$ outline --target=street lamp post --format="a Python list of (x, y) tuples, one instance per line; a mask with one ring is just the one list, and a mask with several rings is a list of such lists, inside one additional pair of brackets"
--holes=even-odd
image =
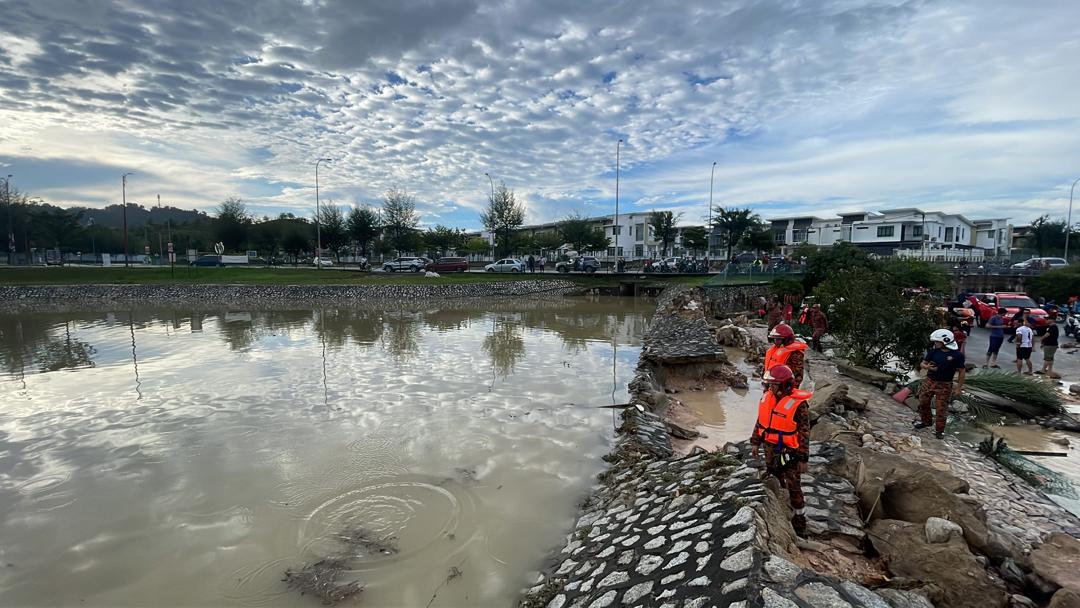
[[(493, 180), (489, 173), (485, 171), (484, 175), (488, 177), (491, 191), (491, 201), (493, 204), (495, 196), (494, 191)], [(492, 252), (491, 254), (493, 263), (495, 260), (494, 249), (494, 245), (495, 239), (498, 235), (493, 235), (492, 242)]]
[(317, 243), (315, 258), (315, 262), (316, 268), (321, 270), (321, 234), (320, 213), (318, 168), (321, 162), (332, 162), (331, 158), (319, 158), (315, 164), (316, 192), (316, 213)]
[(711, 249), (713, 228), (712, 221), (713, 197), (713, 191), (715, 170), (717, 163), (715, 160), (712, 164), (710, 175), (710, 189), (708, 215), (707, 250), (706, 248), (707, 256), (711, 256)]
[(12, 207), (10, 197), (10, 180), (13, 176), (9, 174), (4, 180), (5, 188), (4, 187), (5, 195), (4, 200), (7, 207), (8, 233), (8, 264), (10, 267), (13, 263), (13, 258), (15, 247), (15, 243), (12, 218)]
[(1069, 237), (1072, 228), (1071, 219), (1073, 196), (1075, 188), (1078, 182), (1080, 182), (1080, 178), (1077, 178), (1072, 184), (1070, 191), (1070, 195), (1066, 231), (1066, 235), (1064, 255), (1066, 262), (1068, 261)]
[(122, 175), (122, 201), (123, 223), (123, 233), (125, 260), (125, 267), (129, 267), (128, 227), (127, 218), (126, 191), (126, 185), (127, 177), (134, 173), (129, 172)]
[(619, 249), (618, 245), (621, 228), (619, 221), (619, 188), (620, 166), (620, 150), (623, 139), (620, 138), (617, 143), (616, 158), (616, 176), (615, 211), (614, 225), (613, 229), (614, 235), (614, 252), (617, 259), (619, 256)]

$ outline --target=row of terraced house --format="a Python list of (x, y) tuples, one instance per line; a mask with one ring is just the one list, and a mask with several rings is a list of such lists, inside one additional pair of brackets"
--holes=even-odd
[[(829, 218), (802, 216), (766, 219), (773, 233), (776, 251), (783, 255), (792, 254), (797, 247), (807, 245), (825, 247), (848, 241), (877, 255), (896, 255), (942, 261), (981, 261), (985, 259), (1003, 260), (1009, 258), (1025, 227), (1014, 228), (1006, 218), (972, 220), (962, 215), (914, 208), (903, 208), (869, 212), (845, 213)], [(649, 212), (590, 217), (590, 221), (603, 231), (608, 240), (607, 251), (583, 252), (609, 261), (619, 257), (629, 260), (656, 259), (663, 255), (662, 243), (656, 239), (649, 223)], [(680, 226), (676, 240), (668, 245), (667, 256), (700, 255), (704, 252), (690, 252), (682, 244), (682, 231), (692, 226)], [(533, 236), (557, 230), (557, 222), (522, 226), (520, 233)], [(726, 250), (720, 229), (716, 229), (709, 237), (714, 255), (723, 255)], [(493, 243), (491, 233), (477, 233)], [(565, 245), (556, 252), (564, 252), (570, 248)]]

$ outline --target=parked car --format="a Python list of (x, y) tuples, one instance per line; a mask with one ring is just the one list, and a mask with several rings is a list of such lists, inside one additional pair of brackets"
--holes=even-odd
[(487, 272), (506, 272), (517, 273), (524, 272), (525, 264), (519, 260), (510, 258), (506, 258), (485, 266), (484, 269)]
[(1035, 270), (1043, 268), (1048, 265), (1051, 268), (1060, 268), (1068, 266), (1068, 262), (1064, 258), (1048, 257), (1036, 257), (1012, 265), (1012, 269), (1023, 270)]
[(466, 258), (460, 257), (444, 257), (437, 260), (426, 265), (426, 270), (434, 272), (466, 272), (469, 268), (469, 264)]
[(429, 261), (421, 257), (399, 257), (383, 263), (383, 270), (387, 272), (405, 271), (406, 272), (418, 272), (422, 271)]
[(984, 297), (969, 296), (969, 300), (975, 309), (977, 318), (977, 322), (980, 327), (985, 327), (990, 318), (997, 313), (997, 308), (1006, 308), (1006, 313), (1003, 317), (1006, 325), (1010, 324), (1014, 315), (1022, 309), (1027, 309), (1032, 323), (1032, 327), (1040, 336), (1044, 333), (1050, 322), (1047, 312), (1028, 296), (1022, 293), (1002, 292), (997, 292), (990, 294), (979, 294)]
[(190, 262), (189, 266), (219, 267), (223, 267), (224, 264), (220, 255), (202, 255), (195, 260)]
[(556, 264), (556, 270), (561, 273), (566, 273), (572, 271), (579, 271), (591, 274), (600, 269), (600, 263), (597, 258), (590, 256), (580, 256), (576, 270), (572, 260), (565, 261), (561, 261)]
[(321, 257), (313, 260), (313, 265), (319, 267), (331, 267), (334, 265), (332, 260), (327, 257)]

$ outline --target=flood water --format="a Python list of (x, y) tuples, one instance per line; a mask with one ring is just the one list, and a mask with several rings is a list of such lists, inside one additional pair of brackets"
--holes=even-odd
[(560, 546), (613, 441), (613, 410), (596, 407), (624, 401), (652, 304), (644, 300), (611, 299), (457, 304), (414, 310), (347, 308), (261, 311), (173, 310), (0, 315), (0, 606), (57, 605), (319, 606), (318, 600), (286, 587), (284, 572), (346, 550), (336, 537), (352, 528), (396, 544), (395, 555), (351, 550), (344, 579), (364, 584), (358, 606), (509, 606), (553, 547)]

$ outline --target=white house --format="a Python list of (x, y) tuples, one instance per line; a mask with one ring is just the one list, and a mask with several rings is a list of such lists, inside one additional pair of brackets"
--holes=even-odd
[(918, 208), (898, 208), (872, 212), (846, 213), (833, 218), (821, 218), (814, 216), (779, 218), (770, 220), (776, 242), (785, 255), (799, 245), (830, 246), (838, 242), (850, 242), (879, 255), (891, 255), (898, 250), (982, 249), (995, 256), (999, 250), (1007, 251), (1006, 245), (1011, 245), (1010, 231), (1007, 219), (972, 221), (962, 215), (935, 211), (924, 211)]

